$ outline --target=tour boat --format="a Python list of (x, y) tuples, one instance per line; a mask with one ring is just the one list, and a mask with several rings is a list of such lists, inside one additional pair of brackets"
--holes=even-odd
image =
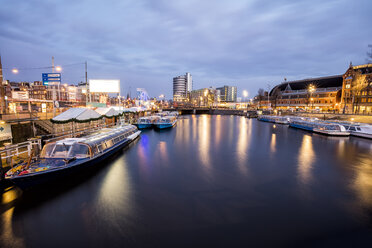
[(63, 178), (67, 180), (69, 175), (77, 174), (79, 172), (97, 165), (104, 165), (102, 161), (129, 144), (137, 138), (141, 132), (133, 125), (127, 125), (111, 128), (104, 128), (99, 131), (83, 137), (77, 138), (68, 138), (46, 144), (43, 148), (39, 157), (33, 162), (31, 158), (26, 162), (9, 170), (5, 175), (5, 179), (11, 180), (16, 185), (23, 189)]
[(292, 127), (310, 131), (323, 134), (337, 136), (349, 136), (349, 133), (344, 126), (337, 124), (333, 124), (324, 122), (307, 120), (291, 120), (289, 124), (290, 127)]
[(137, 122), (136, 125), (139, 129), (143, 129), (150, 128), (153, 126), (154, 122), (161, 118), (160, 116), (147, 116), (145, 117), (140, 117)]
[(340, 125), (344, 126), (347, 131), (352, 135), (354, 136), (372, 139), (372, 125), (367, 124), (363, 123), (344, 122), (343, 122), (339, 122)]
[(160, 129), (170, 128), (174, 126), (176, 124), (177, 120), (178, 119), (174, 116), (164, 116), (166, 117), (162, 117), (158, 120), (154, 122), (154, 127)]
[(280, 124), (289, 124), (290, 118), (286, 116), (278, 116), (272, 115), (274, 116), (266, 115), (262, 115), (257, 118), (257, 119), (261, 121), (268, 122), (270, 122)]

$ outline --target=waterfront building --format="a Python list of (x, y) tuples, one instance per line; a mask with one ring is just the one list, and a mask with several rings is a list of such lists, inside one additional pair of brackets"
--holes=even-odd
[(210, 87), (211, 88), (204, 88), (196, 90), (192, 90), (190, 93), (190, 103), (194, 106), (204, 107), (208, 107), (217, 106), (217, 105), (220, 101), (220, 91), (214, 88)]
[(237, 100), (237, 87), (235, 86), (229, 86), (225, 85), (222, 87), (220, 87), (216, 89), (220, 91), (220, 101), (223, 102), (236, 102)]
[[(282, 109), (303, 111), (307, 110), (330, 111), (338, 111), (340, 108), (341, 95), (343, 80), (342, 75), (335, 75), (326, 77), (314, 78), (292, 81), (285, 81), (276, 86), (272, 89), (268, 98), (270, 104), (273, 108)], [(262, 100), (266, 99), (264, 96)]]
[(47, 93), (46, 95), (47, 90), (45, 84), (44, 86), (42, 81), (35, 81), (30, 85), (29, 94), (30, 98), (33, 99), (46, 100), (47, 98), (46, 99)]
[(178, 102), (185, 102), (189, 100), (189, 95), (192, 90), (192, 78), (191, 74), (187, 72), (185, 75), (178, 76), (174, 78), (173, 79), (173, 101)]
[(350, 63), (349, 67), (343, 76), (342, 94), (341, 101), (342, 109), (343, 113), (359, 113), (368, 114), (372, 113), (372, 64), (366, 64), (362, 65), (354, 66)]

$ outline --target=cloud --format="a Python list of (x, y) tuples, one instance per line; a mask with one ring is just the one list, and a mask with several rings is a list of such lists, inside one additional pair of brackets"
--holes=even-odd
[[(229, 1), (225, 0), (209, 1), (167, 1), (163, 0), (91, 1), (16, 1), (2, 0), (0, 12), (0, 45), (4, 66), (31, 67), (35, 65), (50, 64), (50, 57), (54, 56), (60, 65), (88, 61), (89, 77), (118, 77), (123, 83), (122, 90), (146, 87), (150, 95), (156, 96), (164, 92), (170, 99), (172, 90), (172, 77), (183, 74), (187, 71), (192, 73), (195, 88), (233, 84), (238, 86), (238, 91), (245, 89), (254, 92), (263, 85), (280, 83), (285, 76), (290, 80), (343, 73), (351, 60), (355, 64), (364, 62), (368, 43), (372, 41), (372, 34), (368, 31), (371, 18), (367, 10), (372, 7), (371, 1), (281, 1)], [(82, 67), (67, 67), (62, 77), (70, 83), (82, 81)], [(40, 71), (30, 72), (7, 76), (15, 80), (40, 80)]]

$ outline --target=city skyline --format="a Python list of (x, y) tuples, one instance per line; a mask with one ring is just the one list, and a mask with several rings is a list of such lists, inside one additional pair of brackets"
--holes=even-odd
[[(243, 90), (248, 90), (251, 99), (260, 87), (266, 89), (268, 82), (272, 87), (285, 79), (298, 80), (306, 78), (342, 74), (352, 60), (354, 65), (365, 63), (368, 46), (371, 42), (372, 36), (369, 30), (369, 18), (368, 8), (372, 3), (368, 1), (336, 1), (328, 2), (314, 1), (310, 2), (268, 1), (218, 1), (213, 4), (192, 1), (173, 3), (162, 1), (153, 2), (147, 1), (124, 1), (107, 4), (98, 2), (81, 2), (65, 1), (60, 4), (54, 4), (43, 1), (3, 1), (0, 18), (3, 24), (0, 28), (0, 51), (2, 58), (5, 79), (13, 81), (40, 81), (43, 70), (22, 70), (21, 68), (33, 68), (51, 66), (51, 57), (55, 56), (55, 64), (63, 66), (62, 77), (63, 83), (77, 83), (84, 80), (84, 64), (71, 64), (88, 62), (88, 78), (118, 78), (122, 82), (121, 89), (124, 97), (131, 87), (132, 94), (136, 88), (146, 88), (152, 98), (164, 93), (167, 99), (172, 99), (172, 78), (190, 71), (193, 76), (195, 89), (212, 86), (229, 85), (237, 85), (239, 97)], [(20, 68), (18, 74), (11, 74), (12, 67)]]

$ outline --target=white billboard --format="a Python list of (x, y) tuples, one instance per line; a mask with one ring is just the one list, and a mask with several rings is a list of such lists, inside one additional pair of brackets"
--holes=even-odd
[(89, 88), (90, 92), (95, 93), (120, 93), (120, 80), (114, 80), (96, 79), (92, 79), (90, 80), (89, 81)]

